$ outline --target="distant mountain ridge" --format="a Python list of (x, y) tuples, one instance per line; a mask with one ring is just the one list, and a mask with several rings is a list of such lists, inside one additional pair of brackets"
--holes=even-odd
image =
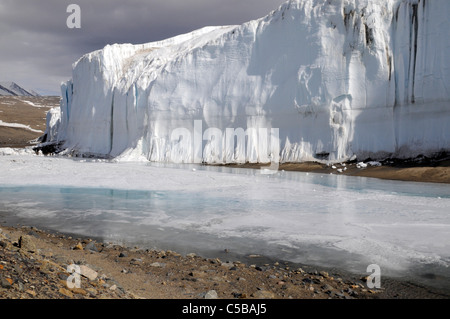
[(39, 96), (41, 95), (32, 90), (25, 89), (14, 82), (0, 82), (0, 96)]

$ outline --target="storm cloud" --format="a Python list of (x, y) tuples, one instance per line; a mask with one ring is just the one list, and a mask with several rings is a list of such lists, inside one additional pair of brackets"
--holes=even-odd
[[(0, 0), (0, 81), (12, 81), (43, 94), (59, 94), (60, 83), (71, 77), (72, 64), (86, 53), (103, 48), (106, 44), (121, 43), (145, 43), (163, 39), (207, 26), (220, 25), (236, 25), (264, 16), (281, 5), (285, 0), (187, 0), (183, 1), (165, 0), (49, 0)], [(81, 7), (81, 29), (68, 29), (66, 22), (68, 16), (67, 7), (73, 3)]]

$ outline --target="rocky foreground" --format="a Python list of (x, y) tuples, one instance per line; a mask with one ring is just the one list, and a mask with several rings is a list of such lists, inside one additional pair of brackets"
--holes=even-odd
[(270, 264), (258, 264), (258, 255), (248, 257), (256, 262), (251, 264), (235, 261), (226, 261), (215, 258), (205, 258), (192, 254), (184, 256), (172, 251), (153, 250), (124, 247), (119, 245), (97, 242), (90, 239), (73, 238), (66, 235), (51, 233), (28, 227), (0, 227), (0, 299), (331, 299), (406, 298), (424, 297), (429, 298), (448, 298), (448, 296), (431, 293), (425, 289), (405, 283), (392, 289), (368, 289), (364, 280), (341, 276), (339, 274), (307, 268), (298, 268), (283, 262), (274, 262)]
[(126, 248), (119, 245), (100, 243), (87, 239), (78, 239), (58, 234), (53, 234), (32, 228), (19, 228), (1, 227), (0, 232), (0, 298), (5, 299), (146, 299), (211, 299), (218, 298), (235, 299), (312, 298), (316, 299), (339, 298), (345, 299), (378, 297), (383, 291), (368, 289), (362, 281), (354, 282), (342, 279), (334, 274), (323, 271), (307, 271), (300, 268), (292, 269), (284, 263), (279, 263), (259, 265), (205, 258), (192, 254), (184, 256), (172, 251), (148, 250), (136, 248)]

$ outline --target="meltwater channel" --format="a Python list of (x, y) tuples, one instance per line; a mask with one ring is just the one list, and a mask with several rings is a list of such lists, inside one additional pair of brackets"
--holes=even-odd
[[(108, 242), (152, 248), (171, 249), (184, 253), (194, 252), (207, 257), (225, 249), (238, 254), (261, 254), (273, 258), (306, 264), (338, 268), (363, 274), (369, 264), (378, 264), (385, 275), (393, 276), (425, 278), (432, 284), (450, 288), (450, 186), (442, 184), (401, 182), (357, 177), (282, 171), (272, 175), (262, 175), (258, 170), (188, 165), (178, 167), (180, 176), (196, 170), (213, 172), (214, 176), (191, 190), (156, 190), (122, 189), (49, 185), (0, 185), (0, 221), (33, 226), (44, 229), (91, 237)], [(222, 187), (219, 176), (232, 176), (254, 182), (231, 187)], [(164, 178), (165, 167), (161, 166), (161, 178)]]

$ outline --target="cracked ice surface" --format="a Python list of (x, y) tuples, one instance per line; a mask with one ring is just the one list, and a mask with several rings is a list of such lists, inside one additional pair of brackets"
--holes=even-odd
[(439, 271), (449, 278), (448, 269), (450, 262), (450, 217), (448, 210), (450, 203), (450, 189), (446, 184), (412, 183), (362, 178), (338, 175), (307, 174), (298, 172), (280, 172), (267, 176), (256, 170), (184, 165), (179, 166), (131, 162), (120, 162), (100, 160), (74, 160), (66, 158), (37, 156), (24, 153), (18, 155), (9, 151), (0, 156), (0, 209), (2, 217), (60, 231), (100, 237), (106, 240), (150, 246), (175, 247), (182, 252), (207, 252), (228, 249), (242, 253), (262, 253), (275, 258), (281, 258), (298, 262), (340, 267), (364, 273), (367, 265), (374, 263), (379, 264), (385, 273), (403, 274), (413, 267), (430, 272)]

